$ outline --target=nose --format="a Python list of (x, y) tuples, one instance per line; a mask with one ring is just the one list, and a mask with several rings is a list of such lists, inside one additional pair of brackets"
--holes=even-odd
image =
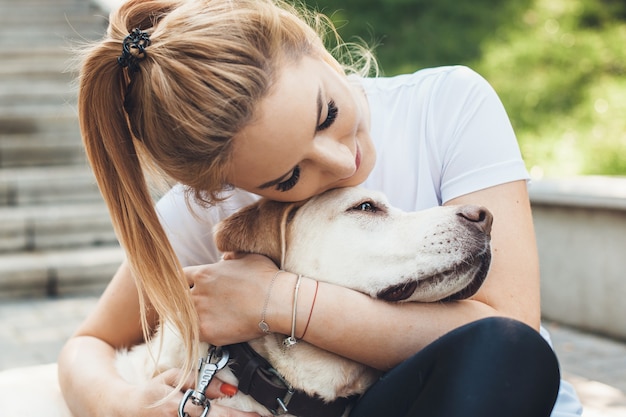
[(355, 155), (348, 145), (329, 137), (317, 137), (315, 143), (313, 153), (309, 158), (313, 160), (323, 169), (339, 179), (347, 178), (354, 174), (356, 167)]
[(493, 220), (493, 216), (489, 210), (482, 206), (472, 205), (465, 205), (459, 207), (456, 214), (463, 219), (473, 224), (480, 230), (484, 233), (488, 235), (491, 231)]

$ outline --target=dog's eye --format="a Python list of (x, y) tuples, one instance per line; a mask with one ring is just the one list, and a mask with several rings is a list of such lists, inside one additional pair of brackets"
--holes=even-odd
[(353, 207), (352, 210), (359, 211), (363, 211), (370, 212), (374, 213), (378, 211), (378, 208), (371, 202), (367, 201), (359, 204)]

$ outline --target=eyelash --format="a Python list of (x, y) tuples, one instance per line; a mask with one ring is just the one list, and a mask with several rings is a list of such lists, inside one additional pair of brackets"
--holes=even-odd
[[(338, 109), (333, 99), (328, 102), (328, 113), (326, 119), (318, 126), (317, 131), (321, 131), (329, 128), (333, 124), (337, 117), (338, 113)], [(300, 167), (296, 166), (293, 171), (291, 177), (275, 186), (278, 191), (284, 192), (288, 191), (294, 187), (299, 180), (300, 176)]]
[(299, 179), (300, 175), (300, 167), (296, 166), (293, 171), (291, 177), (284, 181), (276, 185), (276, 189), (279, 191), (284, 192), (288, 191), (294, 187), (297, 183)]
[(327, 118), (318, 126), (317, 131), (321, 131), (326, 129), (328, 128), (333, 124), (337, 117), (338, 113), (338, 108), (335, 103), (333, 99), (328, 102), (328, 111)]

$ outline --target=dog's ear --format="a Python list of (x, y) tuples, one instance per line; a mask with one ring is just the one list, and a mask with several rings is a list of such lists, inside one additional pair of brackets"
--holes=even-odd
[(217, 247), (221, 252), (235, 252), (254, 253), (264, 255), (273, 260), (280, 267), (282, 258), (284, 229), (302, 203), (284, 203), (262, 199), (255, 203), (240, 210), (222, 221), (215, 227), (214, 236)]

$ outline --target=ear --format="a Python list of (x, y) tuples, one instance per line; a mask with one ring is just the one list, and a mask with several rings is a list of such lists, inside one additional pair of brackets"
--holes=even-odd
[(214, 236), (217, 247), (221, 252), (239, 252), (260, 254), (268, 257), (280, 267), (283, 249), (282, 238), (285, 232), (283, 229), (301, 204), (297, 203), (284, 203), (262, 199), (255, 203), (245, 207), (216, 225), (214, 232)]

